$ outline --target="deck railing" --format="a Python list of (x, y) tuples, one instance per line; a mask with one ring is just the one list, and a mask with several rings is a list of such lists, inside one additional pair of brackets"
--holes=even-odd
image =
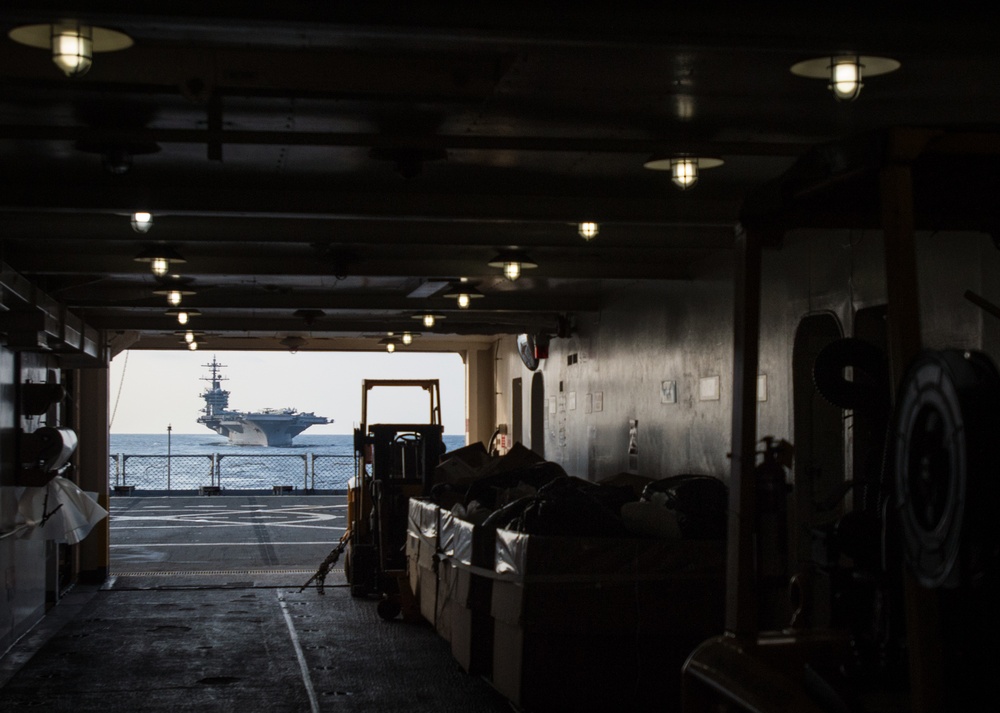
[(109, 462), (109, 484), (113, 492), (134, 491), (262, 491), (281, 492), (290, 490), (306, 492), (346, 490), (348, 480), (356, 474), (356, 463), (354, 455), (298, 454), (213, 454), (195, 455), (153, 455), (119, 454), (111, 456)]

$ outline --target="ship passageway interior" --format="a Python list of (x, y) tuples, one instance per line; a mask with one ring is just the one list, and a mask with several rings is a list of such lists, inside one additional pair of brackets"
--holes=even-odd
[(0, 710), (91, 711), (323, 711), (508, 711), (509, 703), (481, 679), (470, 677), (452, 660), (446, 643), (428, 625), (383, 621), (375, 614), (375, 603), (350, 597), (341, 566), (329, 572), (322, 596), (314, 586), (302, 589), (344, 530), (345, 496), (115, 497), (112, 502), (112, 574), (102, 586), (77, 586), (66, 594), (57, 609), (0, 660)]
[[(1000, 202), (1000, 7), (959, 8), (672, 3), (630, 9), (611, 3), (370, 3), (4, 0), (0, 23), (0, 709), (57, 711), (674, 710), (686, 713), (937, 713), (971, 709), (993, 694), (1000, 636), (1000, 478)], [(328, 462), (296, 462), (293, 481), (260, 480), (242, 493), (222, 485), (233, 455), (162, 459), (170, 494), (152, 491), (111, 448), (124, 359), (179, 353), (196, 367), (181, 390), (194, 400), (190, 415), (160, 420), (147, 431), (175, 437), (205, 404), (196, 395), (205, 362), (251, 351), (306, 362), (346, 352), (370, 370), (342, 388), (340, 367), (310, 379), (310, 402), (286, 403), (279, 383), (308, 369), (270, 365), (217, 384), (206, 439), (311, 412), (309, 432), (350, 433), (361, 408), (335, 415), (340, 390), (360, 396), (361, 379), (438, 379), (423, 368), (373, 374), (383, 359), (435, 355), (452, 360), (463, 382), (454, 422), (386, 425), (351, 442), (374, 466), (345, 488), (318, 486)], [(248, 379), (280, 389), (261, 403), (243, 399)], [(433, 462), (452, 433), (455, 459)], [(323, 594), (314, 576), (330, 563)], [(258, 444), (279, 432), (260, 426)], [(147, 383), (172, 389), (155, 371)]]

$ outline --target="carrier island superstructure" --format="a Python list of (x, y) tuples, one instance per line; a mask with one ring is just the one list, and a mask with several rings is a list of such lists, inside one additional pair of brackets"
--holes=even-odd
[(229, 391), (221, 388), (221, 381), (226, 380), (221, 371), (224, 366), (213, 357), (212, 362), (203, 366), (210, 369), (210, 375), (202, 378), (212, 384), (202, 392), (205, 405), (197, 421), (221, 435), (227, 436), (229, 443), (233, 445), (292, 446), (294, 437), (313, 425), (331, 423), (329, 419), (310, 412), (299, 412), (293, 408), (272, 409), (266, 408), (256, 412), (233, 411), (229, 409)]

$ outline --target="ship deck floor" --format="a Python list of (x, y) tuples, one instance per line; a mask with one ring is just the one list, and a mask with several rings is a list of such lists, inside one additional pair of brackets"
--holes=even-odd
[(426, 623), (380, 620), (375, 601), (351, 598), (341, 568), (331, 571), (324, 596), (313, 587), (299, 591), (344, 532), (344, 496), (228, 496), (114, 497), (111, 504), (112, 577), (101, 587), (75, 586), (41, 622), (0, 659), (0, 711), (171, 711), (309, 712), (326, 711), (387, 711), (487, 713), (512, 710), (510, 703), (481, 678), (468, 675), (451, 656), (449, 645)]

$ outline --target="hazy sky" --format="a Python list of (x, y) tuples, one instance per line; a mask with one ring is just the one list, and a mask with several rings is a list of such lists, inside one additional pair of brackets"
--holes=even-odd
[[(130, 350), (113, 358), (110, 370), (111, 433), (165, 433), (169, 424), (175, 433), (207, 434), (210, 430), (196, 421), (205, 403), (200, 395), (211, 383), (201, 379), (211, 374), (207, 367), (214, 355), (224, 366), (222, 387), (230, 392), (229, 408), (244, 411), (291, 407), (335, 420), (332, 424), (311, 426), (305, 434), (350, 434), (361, 418), (361, 387), (362, 379), (440, 379), (444, 433), (457, 436), (465, 433), (465, 388), (464, 365), (458, 354), (357, 352), (254, 352)], [(369, 423), (427, 423), (430, 400), (421, 389), (377, 388), (369, 393)]]

